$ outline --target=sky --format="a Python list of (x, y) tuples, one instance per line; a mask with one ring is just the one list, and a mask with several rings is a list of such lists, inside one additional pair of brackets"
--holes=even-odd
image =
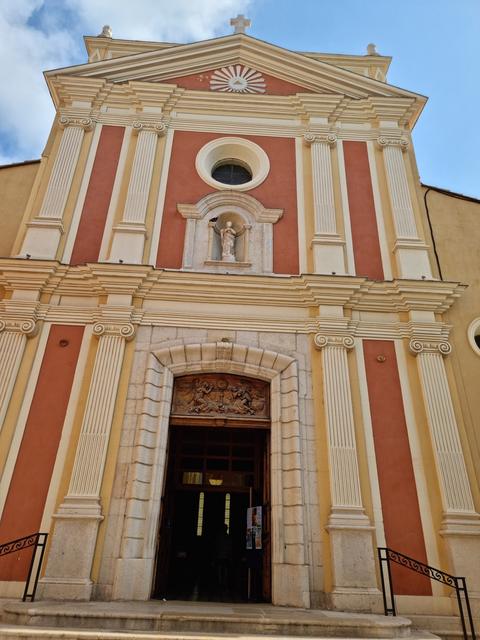
[(42, 71), (87, 61), (82, 35), (98, 35), (104, 24), (109, 24), (117, 38), (154, 40), (183, 43), (225, 35), (233, 32), (228, 20), (241, 12), (253, 20), (249, 35), (292, 50), (364, 55), (368, 43), (376, 43), (379, 54), (393, 56), (388, 78), (389, 83), (426, 95), (429, 100), (414, 130), (414, 141), (420, 176), (424, 183), (480, 198), (480, 130), (476, 124), (480, 91), (478, 64), (480, 59), (480, 0), (134, 0), (0, 0), (0, 115), (0, 165), (40, 157), (55, 114)]

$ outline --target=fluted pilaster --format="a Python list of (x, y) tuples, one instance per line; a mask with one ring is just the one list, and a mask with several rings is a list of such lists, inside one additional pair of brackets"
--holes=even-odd
[(145, 222), (150, 188), (153, 172), (158, 136), (166, 134), (166, 126), (160, 122), (144, 122), (136, 121), (133, 125), (133, 130), (138, 136), (122, 221), (114, 228), (110, 255), (109, 260), (138, 264), (142, 262), (146, 231)]
[(358, 465), (350, 381), (346, 351), (354, 347), (354, 340), (349, 336), (325, 336), (318, 333), (315, 337), (315, 346), (322, 350), (324, 381), (324, 398), (328, 437), (332, 503), (332, 509), (345, 507), (362, 508)]
[(460, 439), (443, 357), (451, 353), (451, 345), (447, 342), (424, 342), (413, 338), (410, 342), (410, 350), (417, 358), (428, 421), (436, 458), (445, 512), (456, 512), (475, 513), (475, 509)]
[(92, 128), (92, 120), (88, 118), (82, 119), (75, 119), (63, 117), (59, 121), (63, 131), (60, 143), (44, 198), (38, 216), (40, 218), (47, 218), (62, 219), (80, 151), (85, 131)]
[(337, 229), (331, 154), (331, 147), (337, 143), (337, 136), (334, 132), (316, 133), (309, 132), (304, 135), (304, 139), (311, 149), (313, 199), (314, 217), (314, 235), (312, 242), (314, 269), (316, 273), (328, 273), (345, 274), (344, 241), (339, 237)]
[(150, 186), (153, 170), (157, 140), (158, 136), (165, 134), (166, 126), (162, 123), (148, 126), (140, 122), (135, 122), (133, 126), (133, 131), (138, 133), (138, 137), (130, 180), (126, 200), (123, 218), (123, 221), (129, 223), (144, 223), (145, 219)]
[(412, 204), (403, 157), (403, 151), (408, 148), (408, 141), (402, 138), (390, 138), (382, 136), (378, 140), (378, 144), (383, 151), (388, 187), (391, 203), (396, 234), (398, 239), (410, 239), (417, 238), (418, 236)]
[(85, 497), (98, 499), (100, 490), (118, 386), (126, 339), (132, 338), (134, 334), (134, 328), (132, 324), (116, 325), (106, 325), (102, 323), (96, 323), (92, 332), (100, 339), (94, 365), (83, 421), (67, 498)]
[(0, 431), (1, 431), (16, 377), (21, 361), (27, 338), (35, 334), (36, 328), (36, 324), (34, 320), (30, 319), (21, 318), (17, 320), (13, 319), (5, 320), (0, 318)]
[[(358, 463), (350, 379), (348, 366), (347, 351), (354, 347), (353, 337), (346, 335), (327, 335), (317, 334), (314, 339), (314, 345), (322, 351), (324, 401), (328, 440), (328, 452), (331, 492), (331, 511), (327, 528), (330, 535), (333, 587), (330, 597), (333, 605), (342, 609), (346, 605), (345, 594), (349, 593), (349, 607), (354, 608), (365, 608), (365, 598), (377, 598), (379, 594), (376, 587), (375, 561), (372, 531), (369, 519), (363, 508)], [(358, 556), (362, 558), (361, 568), (357, 561)]]
[(311, 146), (312, 168), (313, 192), (315, 223), (315, 234), (337, 234), (335, 211), (331, 156), (331, 147), (336, 144), (337, 138), (334, 133), (330, 133), (323, 135), (317, 135), (308, 133), (304, 135), (305, 142)]

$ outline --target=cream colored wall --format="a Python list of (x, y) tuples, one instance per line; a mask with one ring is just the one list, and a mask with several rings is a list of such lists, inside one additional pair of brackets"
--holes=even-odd
[(426, 202), (433, 231), (433, 238), (444, 280), (459, 281), (469, 286), (444, 317), (446, 322), (452, 325), (451, 340), (453, 351), (450, 360), (452, 374), (456, 382), (457, 399), (465, 427), (463, 435), (467, 463), (474, 472), (477, 480), (473, 487), (474, 497), (479, 501), (480, 467), (480, 398), (478, 383), (480, 371), (480, 355), (474, 352), (468, 341), (467, 330), (472, 320), (480, 317), (480, 201), (472, 201), (456, 197), (423, 187), (423, 194), (427, 191)]
[(10, 256), (15, 238), (19, 229), (28, 199), (41, 162), (36, 160), (27, 163), (0, 167), (0, 256), (5, 257)]

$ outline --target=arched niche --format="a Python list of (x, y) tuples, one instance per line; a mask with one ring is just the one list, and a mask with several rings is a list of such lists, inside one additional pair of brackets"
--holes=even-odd
[[(221, 191), (206, 196), (195, 204), (178, 204), (177, 208), (180, 214), (187, 220), (183, 256), (182, 268), (188, 270), (219, 272), (260, 273), (273, 273), (273, 226), (283, 214), (283, 209), (268, 209), (253, 197), (244, 193)], [(222, 241), (222, 232), (228, 225), (232, 231), (230, 244), (229, 253), (225, 253)]]

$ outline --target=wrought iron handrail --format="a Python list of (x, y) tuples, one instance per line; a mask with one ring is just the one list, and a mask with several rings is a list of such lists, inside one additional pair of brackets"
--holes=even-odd
[[(28, 598), (32, 602), (34, 601), (42, 563), (44, 555), (48, 533), (38, 532), (15, 540), (0, 544), (0, 557), (4, 556), (8, 554), (20, 551), (27, 548), (34, 547), (22, 599), (25, 602)], [(34, 580), (32, 589), (29, 593), (29, 588), (37, 556), (37, 552), (40, 548), (40, 554), (37, 560)]]
[[(392, 575), (390, 561), (397, 564), (455, 589), (460, 615), (464, 640), (468, 640), (468, 636), (465, 617), (464, 604), (465, 603), (470, 630), (470, 634), (471, 640), (476, 640), (476, 637), (465, 577), (454, 576), (435, 568), (425, 564), (390, 548), (378, 547), (378, 553), (383, 596), (384, 610), (386, 616), (391, 615), (396, 616), (396, 611)], [(384, 569), (386, 563), (388, 580), (389, 584), (390, 606), (388, 606)]]

